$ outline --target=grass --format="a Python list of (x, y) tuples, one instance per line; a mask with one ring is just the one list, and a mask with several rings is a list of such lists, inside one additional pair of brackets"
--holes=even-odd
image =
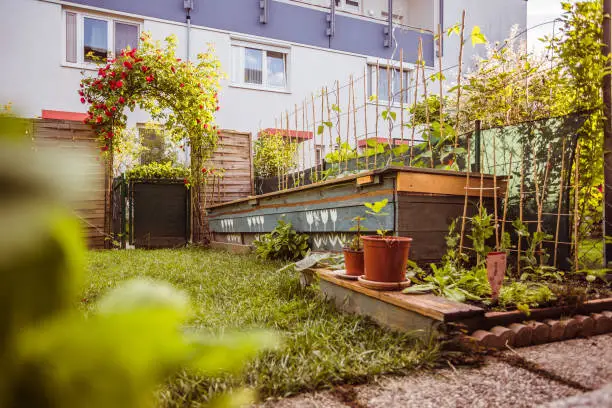
[(437, 345), (422, 345), (411, 336), (382, 329), (366, 319), (340, 313), (319, 297), (315, 288), (301, 289), (297, 274), (277, 271), (281, 264), (261, 261), (250, 255), (235, 255), (213, 250), (184, 249), (180, 250), (90, 252), (88, 260), (89, 272), (82, 303), (88, 309), (101, 294), (129, 278), (146, 277), (167, 281), (190, 294), (196, 312), (190, 324), (201, 329), (216, 333), (228, 330), (241, 330), (256, 327), (274, 329), (282, 332), (283, 346), (278, 350), (265, 353), (248, 365), (240, 379), (220, 378), (208, 379), (186, 372), (170, 380), (160, 392), (161, 405), (167, 407), (200, 406), (216, 393), (238, 383), (256, 388), (261, 398), (287, 396), (301, 392), (327, 388), (333, 385), (362, 383), (382, 374), (405, 374), (416, 368), (433, 364), (439, 356)]

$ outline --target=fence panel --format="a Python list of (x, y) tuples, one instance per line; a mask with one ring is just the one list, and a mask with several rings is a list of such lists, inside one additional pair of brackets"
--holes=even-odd
[(46, 147), (59, 149), (67, 155), (74, 155), (79, 154), (86, 158), (86, 167), (78, 169), (87, 177), (88, 189), (82, 200), (72, 203), (72, 207), (76, 214), (82, 221), (89, 247), (97, 249), (104, 248), (105, 242), (104, 226), (105, 198), (105, 172), (103, 162), (100, 158), (99, 151), (97, 147), (96, 136), (93, 130), (90, 126), (78, 122), (49, 119), (35, 119), (33, 123), (33, 136), (35, 147), (42, 148)]

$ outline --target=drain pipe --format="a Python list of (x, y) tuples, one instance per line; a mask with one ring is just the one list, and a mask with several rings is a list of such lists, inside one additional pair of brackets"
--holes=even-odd
[(187, 40), (186, 38), (187, 46), (187, 53), (186, 60), (190, 62), (190, 46), (191, 24), (191, 18), (190, 13), (193, 8), (193, 6), (194, 0), (184, 0), (184, 8), (187, 14), (186, 13), (187, 33)]

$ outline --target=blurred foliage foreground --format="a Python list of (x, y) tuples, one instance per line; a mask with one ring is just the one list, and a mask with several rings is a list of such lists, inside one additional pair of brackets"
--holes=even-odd
[[(75, 307), (83, 276), (86, 251), (78, 222), (66, 205), (85, 189), (86, 180), (79, 179), (79, 162), (51, 152), (35, 151), (27, 139), (27, 122), (0, 114), (0, 286), (0, 407), (130, 407), (147, 407), (155, 404), (155, 390), (162, 381), (185, 367), (205, 376), (238, 372), (246, 360), (264, 348), (274, 346), (277, 338), (269, 332), (253, 332), (212, 337), (203, 336), (196, 331), (185, 332), (183, 324), (192, 314), (187, 295), (167, 284), (150, 280), (129, 281), (104, 294), (87, 315)], [(251, 396), (247, 391), (235, 391), (211, 403), (226, 406), (247, 403)]]

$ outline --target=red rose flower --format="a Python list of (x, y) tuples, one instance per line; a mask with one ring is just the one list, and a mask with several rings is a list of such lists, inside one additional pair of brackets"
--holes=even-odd
[(116, 76), (116, 72), (112, 71), (110, 75), (112, 75), (110, 76), (114, 78)]
[(81, 90), (79, 90), (78, 93), (80, 96), (84, 96), (84, 92)]
[(206, 123), (204, 125), (204, 129), (207, 130), (208, 130), (209, 125)]
[(114, 135), (112, 131), (108, 131), (106, 137), (108, 139), (112, 139)]
[(199, 106), (200, 109), (204, 109), (204, 107), (201, 103)]
[(599, 184), (601, 185), (597, 186), (597, 190), (601, 193), (603, 192), (603, 185)]
[(203, 174), (206, 174), (207, 173), (207, 169), (206, 168), (202, 168), (202, 170), (201, 170)]
[(102, 147), (101, 150), (104, 151), (108, 151), (108, 146), (106, 145)]
[(217, 135), (220, 135), (220, 130), (217, 130)]
[(116, 88), (121, 88), (123, 85), (122, 81), (117, 81), (116, 84)]
[(84, 86), (83, 82), (82, 84), (81, 82), (80, 87), (83, 88)]
[(124, 104), (125, 102), (125, 101), (124, 97), (120, 96), (122, 97), (119, 97), (118, 101), (120, 102), (118, 103)]
[(88, 124), (89, 120), (89, 118), (85, 118), (84, 120), (83, 118), (83, 123), (86, 124)]
[(216, 111), (219, 111), (220, 110), (220, 106), (217, 106), (216, 109)]
[(125, 72), (121, 72), (121, 78), (124, 79), (127, 77), (127, 73)]
[(182, 89), (184, 87), (184, 83), (181, 83), (180, 86)]
[(127, 68), (129, 70), (133, 68), (133, 67), (132, 63), (128, 61), (124, 61), (123, 64), (123, 66)]
[(196, 119), (196, 121), (199, 125), (201, 123), (200, 119)]
[(106, 111), (105, 114), (107, 117), (111, 117), (112, 115), (113, 114), (109, 111)]
[(147, 66), (142, 66), (141, 69), (143, 73), (146, 73), (148, 69), (148, 68)]
[(81, 103), (84, 104), (85, 104), (86, 101), (85, 98), (80, 98)]
[(111, 109), (112, 112), (116, 112), (116, 107), (114, 106), (112, 106)]
[(171, 67), (171, 70), (174, 74), (176, 71), (174, 67)]
[(177, 62), (181, 62), (181, 59), (179, 58), (176, 59)]
[(102, 122), (103, 119), (102, 116), (98, 116), (96, 119), (96, 123), (98, 123), (98, 124)]
[(150, 83), (151, 82), (155, 79), (154, 78), (152, 74), (151, 76), (147, 76), (146, 79), (146, 81)]

